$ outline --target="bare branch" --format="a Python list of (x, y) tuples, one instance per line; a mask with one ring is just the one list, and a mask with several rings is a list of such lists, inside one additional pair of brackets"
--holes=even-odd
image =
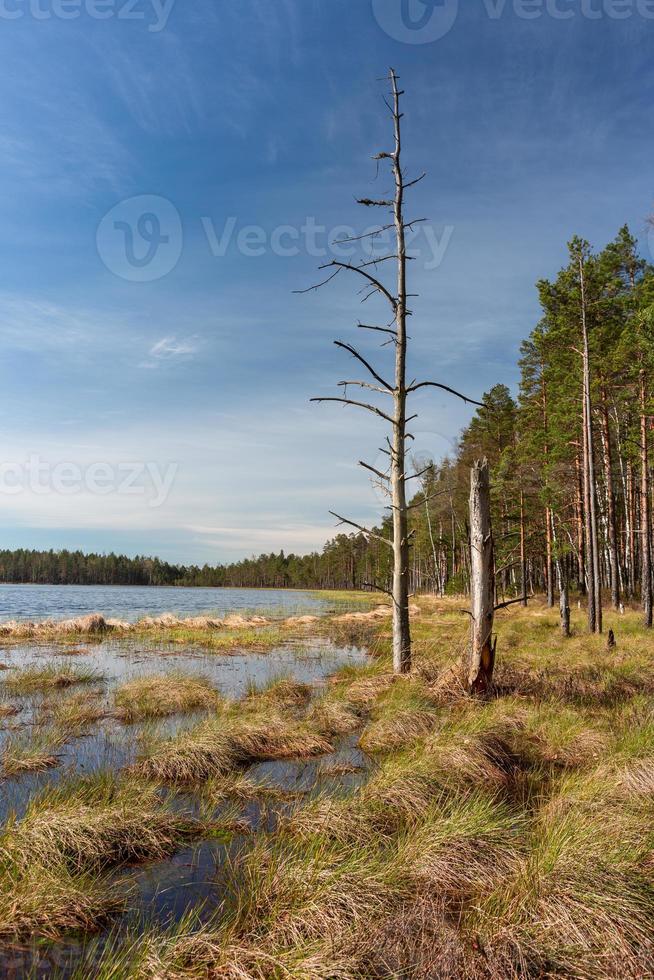
[(393, 395), (389, 390), (363, 381), (353, 380), (349, 380), (347, 381), (341, 381), (337, 383), (337, 387), (342, 387), (346, 389), (350, 385), (359, 387), (386, 395)]
[(340, 523), (340, 525), (347, 525), (353, 527), (371, 538), (387, 544), (389, 547), (393, 548), (393, 543), (388, 539), (348, 519), (344, 518), (336, 513), (330, 511), (331, 516), (335, 517)]
[[(343, 269), (357, 273), (369, 281), (372, 286), (386, 297), (394, 310), (397, 308), (397, 300), (380, 281), (363, 269), (351, 264), (335, 260), (320, 267), (322, 269), (333, 267), (337, 267), (338, 272)], [(329, 278), (326, 282), (330, 282)]]
[(381, 479), (385, 481), (390, 481), (390, 476), (381, 472), (372, 466), (362, 461), (359, 461), (359, 465), (365, 469), (371, 472), (377, 476)]
[(334, 240), (333, 245), (351, 243), (364, 240), (367, 238), (373, 238), (394, 227), (392, 223), (381, 226), (370, 232), (365, 233), (359, 236), (348, 237)]
[(407, 390), (407, 395), (426, 387), (432, 387), (440, 389), (454, 395), (462, 400), (466, 403), (476, 405), (480, 407), (484, 407), (484, 404), (466, 396), (454, 389), (446, 385), (433, 382), (422, 382), (411, 386)]
[(315, 291), (330, 283), (338, 275), (341, 270), (339, 269), (326, 279), (321, 282), (311, 286), (303, 290), (294, 290), (293, 293), (300, 295), (306, 294), (312, 291)]
[(405, 483), (415, 479), (418, 479), (430, 471), (434, 468), (434, 463), (432, 462), (422, 470), (412, 475), (405, 478)]
[(414, 186), (423, 180), (427, 176), (425, 172), (421, 176), (405, 184), (404, 187), (405, 190), (410, 188)]
[[(445, 490), (433, 494), (425, 498), (424, 497), (419, 501), (413, 504), (407, 505), (406, 510), (409, 511), (423, 506), (423, 505), (431, 500), (451, 492), (450, 490)], [(384, 509), (391, 510), (399, 510), (399, 507), (389, 505)]]
[(368, 404), (344, 398), (328, 397), (311, 398), (310, 401), (314, 403), (335, 402), (353, 406), (363, 408), (379, 416), (391, 424), (395, 424), (393, 419), (375, 406)]
[(369, 588), (387, 595), (392, 598), (392, 592), (389, 590), (375, 583), (364, 582), (363, 584), (364, 588)]
[(363, 324), (359, 323), (357, 328), (361, 329), (385, 333), (391, 335), (391, 337), (396, 338), (397, 336), (397, 331), (393, 329), (386, 327), (382, 327), (370, 325)]
[[(379, 256), (362, 263), (354, 268), (358, 269), (360, 270), (373, 265), (377, 265), (392, 259), (397, 260), (398, 258), (397, 254), (387, 254), (389, 255)], [(414, 257), (410, 256), (405, 256), (409, 260), (414, 260)]]
[(527, 602), (535, 597), (533, 596), (522, 597), (499, 604), (494, 607), (495, 612), (509, 607), (516, 604), (524, 602), (526, 597)]
[(374, 369), (364, 357), (351, 345), (341, 341), (335, 341), (334, 345), (348, 352), (367, 368), (370, 373), (387, 391), (392, 392), (394, 390), (389, 383), (384, 380)]

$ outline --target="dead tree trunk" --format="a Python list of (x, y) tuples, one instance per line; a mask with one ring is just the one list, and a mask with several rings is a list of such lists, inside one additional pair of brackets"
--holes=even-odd
[[(395, 672), (406, 673), (411, 669), (411, 637), (409, 615), (410, 573), (410, 539), (408, 524), (407, 484), (414, 476), (407, 477), (407, 440), (412, 437), (407, 431), (407, 399), (410, 394), (429, 387), (443, 390), (475, 405), (481, 404), (436, 381), (406, 383), (408, 307), (406, 233), (420, 219), (406, 222), (404, 215), (405, 192), (419, 182), (426, 175), (407, 181), (402, 165), (401, 91), (395, 71), (391, 69), (389, 75), (392, 103), (387, 103), (393, 117), (394, 149), (376, 154), (375, 161), (390, 163), (395, 189), (392, 199), (361, 199), (357, 202), (366, 207), (380, 208), (390, 213), (392, 220), (381, 228), (340, 241), (352, 243), (377, 238), (381, 231), (395, 230), (396, 251), (392, 254), (365, 259), (358, 263), (333, 260), (321, 268), (330, 270), (324, 281), (300, 292), (309, 292), (327, 284), (344, 271), (356, 274), (364, 285), (365, 298), (380, 297), (391, 307), (392, 320), (384, 326), (359, 324), (360, 328), (384, 336), (383, 347), (393, 343), (395, 350), (395, 368), (392, 382), (387, 381), (352, 345), (336, 340), (336, 345), (350, 354), (365, 368), (372, 380), (346, 380), (339, 383), (345, 394), (337, 398), (313, 398), (313, 402), (335, 402), (365, 410), (384, 420), (392, 428), (383, 451), (389, 460), (386, 472), (364, 462), (359, 464), (374, 476), (388, 495), (392, 520), (392, 537), (334, 514), (339, 521), (392, 549), (392, 587), (375, 583), (365, 583), (390, 595), (393, 615), (393, 659)], [(397, 271), (396, 288), (385, 285), (373, 272), (387, 259), (395, 262)], [(351, 399), (346, 394), (351, 386), (382, 396), (383, 405)]]
[(495, 645), (492, 638), (495, 605), (494, 584), (494, 553), (491, 522), (489, 469), (488, 462), (484, 460), (474, 464), (471, 473), (470, 512), (471, 608), (471, 644), (468, 681), (470, 692), (474, 694), (482, 694), (487, 691), (492, 681), (495, 659)]
[(408, 515), (406, 493), (406, 405), (407, 398), (406, 377), (407, 335), (406, 327), (407, 311), (407, 286), (406, 273), (407, 265), (404, 214), (404, 177), (401, 166), (402, 139), (401, 128), (400, 94), (395, 73), (391, 71), (395, 149), (391, 156), (392, 167), (395, 181), (395, 199), (393, 209), (397, 249), (397, 289), (395, 309), (396, 344), (393, 436), (391, 454), (391, 502), (393, 510), (393, 536), (394, 566), (392, 595), (393, 609), (393, 656), (394, 670), (398, 673), (407, 673), (411, 667), (411, 648), (408, 570), (409, 556)]

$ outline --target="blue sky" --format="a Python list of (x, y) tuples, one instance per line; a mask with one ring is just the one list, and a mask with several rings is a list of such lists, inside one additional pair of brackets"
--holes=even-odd
[[(313, 295), (292, 294), (313, 282), (327, 232), (345, 224), (362, 231), (376, 218), (353, 201), (385, 187), (369, 157), (389, 144), (380, 77), (393, 64), (406, 90), (405, 158), (411, 172), (429, 171), (410, 201), (415, 214), (430, 219), (411, 270), (414, 301), (412, 371), (480, 395), (498, 381), (515, 386), (517, 349), (538, 318), (534, 282), (557, 271), (574, 232), (601, 246), (627, 221), (649, 255), (644, 221), (653, 204), (652, 143), (654, 4), (648, 0), (468, 0), (425, 4), (418, 0), (166, 0), (1, 0), (0, 61), (4, 84), (0, 111), (1, 411), (0, 539), (5, 547), (71, 547), (157, 554), (172, 560), (214, 562), (281, 548), (308, 552), (333, 534), (332, 508), (369, 522), (380, 513), (380, 502), (355, 461), (375, 458), (382, 430), (376, 421), (339, 407), (309, 405), (311, 395), (328, 395), (354, 368), (331, 340), (355, 341), (382, 365), (390, 354), (354, 328), (359, 317), (381, 322), (372, 301), (362, 309), (355, 284), (344, 279)], [(419, 453), (442, 456), (470, 414), (462, 404), (429, 392), (417, 399)], [(432, 41), (403, 26), (402, 2), (410, 15), (444, 34)], [(313, 244), (304, 230), (308, 220), (323, 229)], [(136, 264), (126, 261), (129, 225)]]

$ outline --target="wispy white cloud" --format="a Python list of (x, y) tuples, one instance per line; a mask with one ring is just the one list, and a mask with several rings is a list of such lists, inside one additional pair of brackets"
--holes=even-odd
[(175, 361), (181, 358), (186, 359), (190, 358), (197, 353), (199, 347), (196, 336), (179, 340), (174, 336), (160, 338), (150, 349), (147, 361), (142, 362), (141, 367), (152, 369), (157, 367), (163, 362)]

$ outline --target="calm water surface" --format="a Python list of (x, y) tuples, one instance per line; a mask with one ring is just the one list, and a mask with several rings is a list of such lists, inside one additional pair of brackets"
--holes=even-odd
[(268, 613), (280, 616), (299, 614), (319, 614), (333, 607), (334, 599), (321, 598), (310, 592), (289, 590), (222, 589), (166, 587), (21, 585), (0, 585), (0, 622), (10, 620), (37, 621), (45, 619), (64, 619), (98, 613), (106, 617), (134, 621), (146, 616), (170, 613), (183, 617), (199, 615), (214, 615), (220, 618), (232, 613)]

